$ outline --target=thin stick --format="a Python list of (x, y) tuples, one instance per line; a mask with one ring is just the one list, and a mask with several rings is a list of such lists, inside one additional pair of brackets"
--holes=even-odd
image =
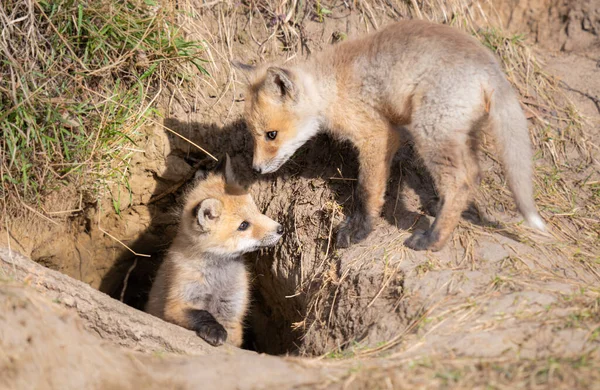
[(223, 2), (223, 0), (215, 0), (210, 2), (201, 4), (196, 7), (200, 8), (204, 8), (213, 6)]
[(42, 206), (42, 209), (45, 213), (50, 215), (67, 214), (71, 214), (71, 213), (83, 211), (82, 202), (82, 200), (83, 194), (80, 194), (79, 204), (78, 208), (74, 209), (58, 211), (52, 211), (50, 212), (46, 211)]
[(36, 210), (31, 207), (27, 205), (23, 202), (21, 202), (22, 205), (30, 211), (36, 214), (46, 220), (58, 226), (59, 224), (55, 221)]
[(324, 257), (324, 260), (327, 259), (329, 253), (332, 236), (333, 225), (335, 217), (336, 211), (336, 204), (334, 204), (331, 216), (331, 222), (330, 222), (328, 238), (326, 250)]
[(333, 177), (329, 177), (329, 180), (333, 180), (350, 181), (356, 181), (359, 179), (353, 178), (343, 178)]
[[(183, 139), (197, 148), (206, 154), (213, 159), (218, 162), (219, 160), (213, 155), (198, 145), (187, 138), (181, 135), (157, 121), (153, 119), (148, 117), (147, 120), (157, 125), (170, 132)], [(109, 97), (107, 97), (99, 93), (88, 88), (84, 87), (85, 89), (114, 103), (122, 107), (125, 107), (125, 105), (120, 103)]]
[[(7, 242), (10, 259), (12, 264), (13, 272), (17, 273), (16, 272), (16, 266), (13, 260), (13, 254), (11, 246), (11, 235), (9, 229), (7, 209), (7, 201), (6, 197), (2, 199), (4, 222), (6, 233)], [(0, 177), (4, 177), (4, 163), (0, 163)], [(4, 155), (1, 156), (4, 157)]]
[(84, 69), (89, 72), (89, 68), (81, 61), (80, 56), (77, 55), (65, 39), (60, 33), (38, 3), (39, 2), (35, 2), (35, 4), (50, 26), (65, 46), (71, 53), (73, 57), (73, 59), (77, 61), (82, 67)]
[(124, 284), (120, 297), (120, 301), (123, 302), (128, 282), (129, 277), (134, 268), (136, 267), (138, 258), (136, 256), (133, 263), (128, 270), (124, 279)]
[(391, 280), (395, 275), (399, 268), (399, 265), (397, 265), (392, 273), (384, 282), (381, 287), (377, 293), (369, 303), (366, 308), (370, 308), (389, 284)]
[(104, 230), (99, 226), (98, 225), (98, 229), (105, 234), (120, 244), (127, 249), (133, 254), (136, 256), (151, 258), (151, 255), (143, 254), (138, 253), (134, 251), (129, 247), (121, 241)]
[(416, 12), (419, 19), (423, 19), (423, 16), (416, 0), (411, 0), (411, 3), (413, 7)]

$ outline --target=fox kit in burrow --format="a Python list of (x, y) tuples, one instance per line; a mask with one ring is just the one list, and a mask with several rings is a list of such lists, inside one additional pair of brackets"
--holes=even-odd
[(391, 25), (371, 35), (340, 43), (302, 63), (283, 67), (262, 65), (257, 67), (236, 63), (237, 67), (247, 72), (249, 81), (244, 117), (254, 139), (253, 169), (262, 173), (274, 172), (293, 155), (297, 149), (324, 128), (337, 139), (348, 140), (356, 146), (360, 163), (359, 182), (361, 196), (357, 209), (340, 227), (337, 234), (337, 246), (346, 247), (365, 238), (371, 232), (373, 219), (381, 214), (391, 162), (401, 143), (399, 127), (404, 127), (412, 138), (415, 148), (433, 176), (440, 198), (436, 220), (426, 232), (415, 231), (404, 244), (416, 250), (440, 250), (449, 238), (468, 202), (473, 188), (478, 184), (479, 170), (477, 155), (478, 132), (489, 128), (495, 139), (508, 183), (520, 212), (531, 226), (543, 231), (545, 226), (537, 211), (533, 198), (532, 179), (532, 152), (526, 120), (516, 94), (504, 75), (494, 55), (472, 37), (452, 27), (420, 21), (402, 21)]
[(146, 311), (165, 320), (195, 331), (199, 336), (212, 345), (221, 345), (227, 340), (235, 346), (241, 346), (243, 322), (248, 302), (248, 277), (242, 255), (261, 248), (275, 245), (284, 232), (281, 225), (260, 212), (250, 195), (236, 183), (227, 155), (223, 173), (210, 173), (207, 178), (197, 183), (194, 189), (187, 195), (181, 216), (178, 232), (158, 272), (150, 293)]

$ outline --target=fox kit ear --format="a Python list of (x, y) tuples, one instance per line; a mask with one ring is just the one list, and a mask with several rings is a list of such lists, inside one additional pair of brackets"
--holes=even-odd
[(267, 70), (267, 74), (264, 87), (269, 93), (283, 100), (289, 98), (295, 101), (297, 94), (297, 89), (292, 76), (291, 72), (285, 69), (277, 67), (269, 67)]
[(200, 202), (194, 209), (194, 213), (196, 217), (198, 224), (205, 230), (209, 230), (210, 228), (220, 217), (223, 205), (221, 201), (217, 199), (212, 198), (208, 198)]
[(232, 167), (231, 160), (228, 154), (226, 154), (225, 159), (224, 174), (225, 180), (228, 185), (238, 185), (237, 183), (237, 179), (235, 175)]
[(227, 185), (238, 186), (237, 179), (234, 173), (232, 166), (231, 160), (228, 154), (226, 153), (225, 157), (220, 159), (215, 168), (214, 167), (215, 171), (220, 172), (223, 176)]

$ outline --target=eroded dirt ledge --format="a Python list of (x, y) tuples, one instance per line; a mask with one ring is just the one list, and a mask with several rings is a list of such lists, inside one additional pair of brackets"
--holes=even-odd
[(277, 358), (245, 351), (229, 346), (214, 348), (208, 346), (193, 333), (133, 309), (78, 281), (54, 271), (47, 269), (16, 253), (0, 249), (0, 344), (0, 387), (7, 389), (176, 389), (204, 389), (311, 388), (337, 381), (345, 375), (346, 369), (322, 366), (306, 361)]

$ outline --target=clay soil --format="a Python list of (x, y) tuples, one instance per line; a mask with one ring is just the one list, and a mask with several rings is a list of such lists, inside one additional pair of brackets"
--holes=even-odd
[[(87, 296), (88, 309), (77, 310), (79, 284), (69, 285), (58, 295), (42, 271), (17, 272), (6, 251), (0, 276), (1, 316), (0, 371), (11, 372), (0, 381), (9, 388), (280, 388), (292, 387), (411, 388), (600, 388), (600, 170), (600, 3), (596, 0), (567, 2), (532, 0), (523, 2), (503, 1), (466, 5), (459, 2), (402, 2), (319, 3), (283, 24), (289, 4), (244, 12), (230, 4), (185, 4), (196, 13), (179, 21), (191, 38), (206, 40), (210, 77), (195, 90), (175, 87), (163, 93), (157, 125), (145, 128), (138, 139), (128, 181), (97, 202), (82, 202), (75, 189), (64, 188), (48, 195), (44, 207), (52, 221), (30, 212), (2, 228), (0, 245), (29, 257), (36, 263), (81, 282), (112, 297), (113, 305)], [(490, 144), (480, 153), (485, 175), (480, 189), (448, 245), (438, 253), (411, 251), (402, 244), (414, 228), (427, 228), (434, 219), (426, 212), (436, 199), (436, 189), (408, 141), (396, 156), (383, 214), (372, 234), (364, 242), (342, 250), (335, 246), (335, 228), (354, 207), (357, 171), (356, 154), (351, 145), (338, 143), (323, 134), (305, 145), (276, 173), (258, 178), (249, 170), (253, 145), (239, 116), (243, 107), (244, 78), (229, 66), (229, 58), (252, 62), (303, 58), (337, 41), (372, 31), (398, 18), (421, 17), (438, 21), (451, 20), (453, 15), (469, 21), (457, 24), (476, 33), (492, 26), (511, 37), (524, 34), (518, 45), (528, 48), (525, 57), (512, 57), (509, 46), (497, 48), (510, 78), (519, 87), (536, 149), (536, 193), (541, 212), (554, 234), (544, 238), (522, 227)], [(210, 170), (216, 163), (188, 140), (221, 158), (227, 151), (263, 212), (285, 225), (286, 237), (276, 248), (247, 256), (252, 275), (253, 299), (245, 336), (245, 349), (268, 354), (294, 356), (275, 358), (229, 347), (225, 352), (198, 341), (188, 342), (186, 330), (177, 341), (160, 338), (179, 330), (135, 310), (142, 309), (161, 257), (176, 232), (178, 204), (196, 170)], [(514, 58), (535, 58), (536, 67), (521, 73), (538, 73), (538, 79), (521, 79)], [(100, 323), (89, 320), (96, 307), (98, 312), (109, 313)], [(96, 379), (118, 367), (111, 375), (122, 380)], [(546, 84), (528, 85), (528, 80), (552, 80)], [(127, 326), (105, 327), (113, 321)]]

